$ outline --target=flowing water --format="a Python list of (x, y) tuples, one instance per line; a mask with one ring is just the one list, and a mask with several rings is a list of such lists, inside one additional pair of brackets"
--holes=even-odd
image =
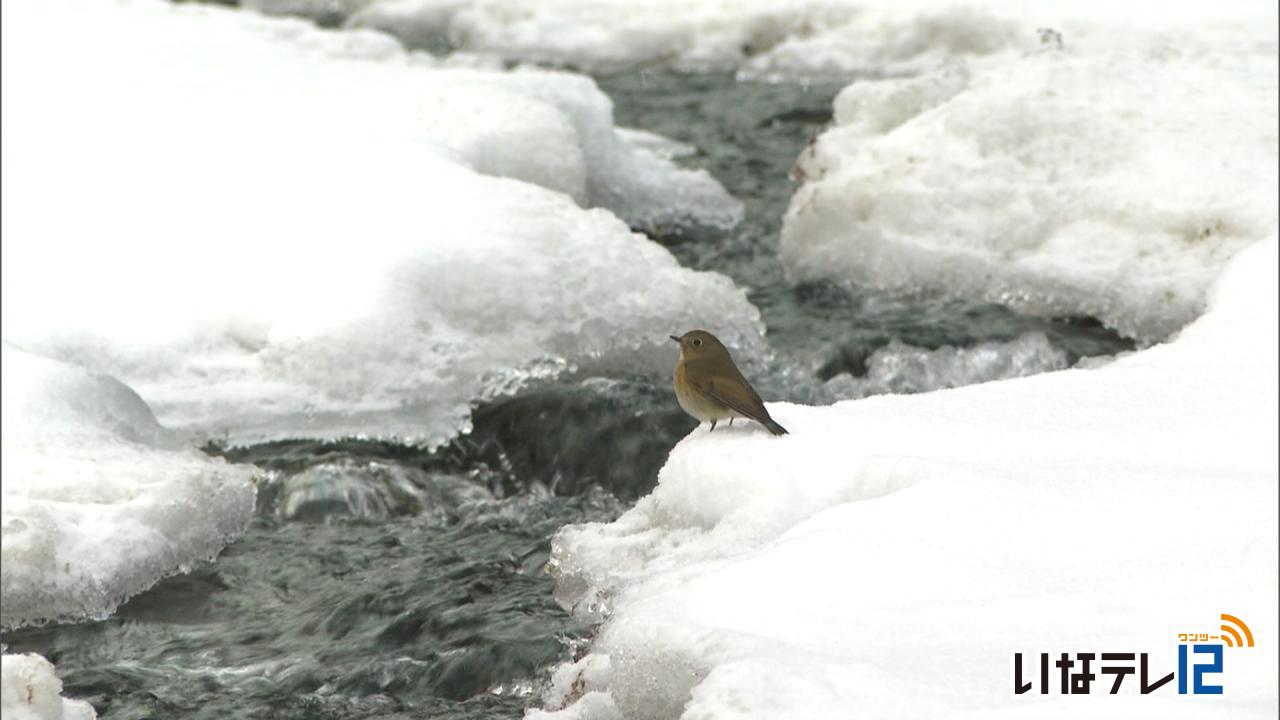
[[(214, 562), (135, 597), (109, 620), (7, 632), (7, 652), (40, 652), (56, 664), (68, 696), (89, 699), (103, 717), (301, 718), (518, 717), (533, 704), (553, 665), (571, 658), (589, 639), (592, 628), (570, 618), (552, 600), (552, 581), (544, 571), (551, 535), (564, 523), (609, 521), (651, 488), (669, 449), (696, 425), (676, 407), (666, 377), (579, 378), (546, 384), (475, 410), (473, 432), (434, 454), (388, 444), (291, 442), (241, 449), (208, 449), (263, 468), (258, 512), (250, 530)], [(895, 297), (833, 284), (789, 285), (777, 259), (778, 229), (793, 187), (788, 170), (804, 146), (829, 120), (830, 100), (842, 83), (798, 85), (739, 82), (727, 75), (683, 75), (644, 71), (598, 80), (615, 100), (618, 124), (654, 131), (697, 147), (684, 163), (709, 169), (746, 207), (746, 220), (730, 233), (672, 229), (656, 236), (687, 266), (724, 272), (745, 288), (763, 314), (776, 357), (773, 372), (758, 383), (770, 399), (814, 400), (828, 378), (863, 376), (874, 353), (894, 340), (924, 349), (1007, 340), (1038, 332), (1067, 360), (1129, 349), (1129, 344), (1086, 319), (1055, 321), (1024, 318), (997, 306)]]

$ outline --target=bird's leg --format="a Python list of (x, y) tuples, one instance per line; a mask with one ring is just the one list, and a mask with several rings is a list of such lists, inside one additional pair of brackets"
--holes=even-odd
[(734, 417), (730, 417), (729, 424), (730, 427), (732, 427), (732, 422), (733, 424)]
[(711, 426), (709, 430), (709, 432), (710, 432), (714, 431), (715, 425), (716, 427), (717, 420), (713, 419), (711, 422)]

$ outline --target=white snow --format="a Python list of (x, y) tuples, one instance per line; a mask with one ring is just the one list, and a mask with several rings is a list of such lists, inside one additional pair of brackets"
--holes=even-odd
[(1232, 254), (1273, 232), (1277, 213), (1277, 50), (1275, 8), (1256, 4), (1255, 17), (1191, 30), (1162, 17), (1150, 28), (1094, 25), (1063, 33), (1063, 48), (1052, 41), (1035, 51), (1006, 53), (974, 62), (955, 61), (918, 76), (852, 83), (835, 99), (835, 124), (803, 153), (795, 173), (804, 180), (785, 218), (781, 249), (790, 274), (797, 279), (832, 278), (901, 292), (931, 292), (1002, 303), (1039, 315), (1093, 315), (1124, 334), (1147, 342), (1162, 339), (1200, 314), (1206, 288)]
[(131, 389), (109, 377), (91, 375), (78, 368), (6, 347), (1, 350), (3, 434), (0, 440), (0, 559), (0, 626), (11, 627), (46, 621), (107, 617), (126, 598), (144, 590), (166, 575), (185, 571), (211, 557), (247, 527), (254, 507), (253, 469), (231, 465), (184, 446), (178, 438), (158, 425), (146, 404)]
[[(583, 209), (575, 201), (609, 207), (632, 223), (731, 222), (741, 210), (708, 175), (686, 172), (614, 131), (608, 99), (586, 78), (556, 73), (444, 69), (388, 46), (385, 35), (319, 31), (298, 20), (275, 20), (224, 9), (138, 0), (109, 4), (63, 0), (4, 4), (3, 337), (21, 348), (111, 374), (137, 390), (167, 427), (238, 444), (285, 437), (384, 436), (435, 445), (465, 429), (471, 403), (535, 378), (578, 368), (645, 369), (670, 363), (669, 334), (684, 327), (714, 326), (731, 344), (761, 350), (759, 314), (724, 276), (682, 269), (670, 254), (604, 209)], [(56, 53), (45, 40), (51, 31), (60, 37)]]
[[(1277, 490), (1278, 260), (1275, 236), (1242, 252), (1219, 280), (1208, 312), (1170, 341), (1093, 370), (1076, 369), (919, 395), (887, 395), (825, 407), (771, 404), (771, 412), (792, 434), (772, 439), (754, 427), (693, 431), (670, 455), (654, 492), (613, 524), (568, 526), (553, 541), (559, 600), (583, 616), (608, 618), (583, 660), (560, 669), (537, 718), (774, 718), (1048, 716), (1272, 717), (1277, 712)], [(1216, 627), (1223, 611), (1242, 617), (1252, 627), (1258, 646), (1225, 650), (1224, 696), (1187, 698), (1169, 689), (1144, 697), (1129, 688), (1112, 697), (1096, 685), (1091, 698), (1012, 694), (1012, 653), (1147, 652), (1161, 674), (1176, 668), (1176, 633)]]
[(53, 665), (37, 654), (6, 655), (0, 656), (0, 713), (8, 720), (92, 720), (98, 716), (87, 702), (61, 697), (62, 684), (55, 674)]

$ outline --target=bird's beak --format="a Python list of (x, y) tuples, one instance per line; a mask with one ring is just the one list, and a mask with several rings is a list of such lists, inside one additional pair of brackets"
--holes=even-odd
[(669, 336), (673, 341), (680, 342), (680, 338), (677, 336), (671, 335)]

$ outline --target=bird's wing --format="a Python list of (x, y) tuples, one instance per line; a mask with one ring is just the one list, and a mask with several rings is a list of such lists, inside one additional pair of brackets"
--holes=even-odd
[(745, 417), (764, 423), (771, 419), (768, 413), (759, 397), (745, 380), (739, 383), (717, 383), (713, 380), (705, 380), (701, 382), (689, 382), (696, 390)]

